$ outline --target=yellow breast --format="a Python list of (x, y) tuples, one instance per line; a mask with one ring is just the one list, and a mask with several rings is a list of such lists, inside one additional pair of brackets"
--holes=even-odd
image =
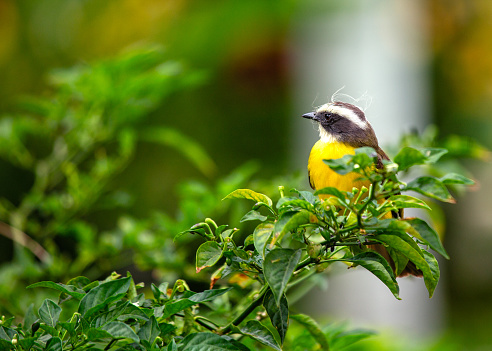
[(311, 183), (316, 190), (326, 187), (334, 187), (340, 190), (347, 191), (351, 191), (353, 187), (361, 188), (363, 186), (369, 187), (369, 182), (356, 181), (356, 179), (361, 177), (361, 175), (356, 173), (350, 173), (346, 175), (341, 175), (331, 170), (323, 161), (325, 159), (337, 159), (349, 154), (355, 154), (354, 148), (346, 144), (335, 142), (326, 142), (319, 140), (313, 147), (310, 154), (308, 164), (308, 169)]

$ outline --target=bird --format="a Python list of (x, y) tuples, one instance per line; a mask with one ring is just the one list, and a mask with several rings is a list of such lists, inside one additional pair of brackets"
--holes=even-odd
[[(314, 121), (318, 124), (319, 134), (319, 139), (311, 149), (308, 162), (308, 176), (310, 185), (315, 191), (327, 187), (334, 187), (343, 191), (350, 192), (355, 187), (360, 189), (364, 186), (368, 188), (370, 184), (368, 180), (361, 180), (361, 175), (354, 172), (342, 175), (332, 170), (323, 160), (341, 158), (348, 154), (355, 154), (355, 149), (362, 147), (372, 147), (376, 152), (377, 156), (376, 167), (380, 169), (384, 167), (383, 160), (391, 160), (380, 147), (375, 132), (362, 110), (353, 104), (339, 101), (332, 101), (319, 107), (313, 112), (306, 113), (301, 116)], [(376, 251), (386, 259), (395, 273), (395, 265), (386, 248), (381, 244), (368, 245), (369, 249)], [(422, 273), (410, 260), (398, 277), (410, 275), (421, 277)], [(386, 218), (403, 216), (403, 211), (399, 213), (389, 213)]]

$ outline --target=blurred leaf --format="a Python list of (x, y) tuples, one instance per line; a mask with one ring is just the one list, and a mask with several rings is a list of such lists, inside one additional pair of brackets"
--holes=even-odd
[(196, 142), (179, 131), (171, 128), (161, 127), (156, 127), (142, 131), (141, 136), (142, 140), (158, 143), (175, 148), (176, 150), (180, 152), (204, 174), (211, 177), (216, 171), (216, 165), (210, 156), (206, 153), (201, 145)]
[(403, 147), (400, 151), (394, 158), (394, 162), (398, 164), (400, 171), (405, 171), (412, 166), (424, 164), (427, 158), (422, 152), (416, 149), (409, 147)]
[(320, 346), (321, 346), (322, 350), (328, 350), (330, 349), (327, 338), (316, 321), (310, 317), (306, 315), (302, 314), (297, 314), (289, 316), (294, 320), (303, 326), (314, 338)]
[(241, 222), (256, 220), (265, 221), (269, 217), (261, 215), (261, 213), (255, 210), (251, 210), (242, 217), (240, 221)]
[(340, 191), (336, 188), (332, 187), (326, 187), (315, 191), (315, 195), (332, 195), (338, 198), (344, 202), (345, 200), (345, 195)]
[(430, 210), (432, 209), (426, 204), (426, 202), (420, 199), (407, 195), (393, 195), (388, 198), (389, 199), (387, 200), (392, 202), (396, 208), (420, 208)]
[(31, 288), (44, 287), (51, 288), (62, 292), (75, 298), (79, 300), (83, 298), (85, 296), (85, 292), (82, 290), (72, 285), (66, 285), (59, 283), (55, 283), (51, 281), (43, 281), (41, 282), (35, 283), (28, 286), (27, 288)]
[(269, 286), (275, 297), (275, 301), (278, 307), (280, 305), (280, 301), (283, 295), (288, 282), (290, 279), (301, 257), (301, 250), (283, 249), (274, 249), (267, 254), (264, 261), (264, 272), (265, 278)]
[(454, 173), (449, 173), (438, 179), (444, 184), (455, 184), (472, 185), (476, 183), (473, 180), (466, 177), (462, 175)]

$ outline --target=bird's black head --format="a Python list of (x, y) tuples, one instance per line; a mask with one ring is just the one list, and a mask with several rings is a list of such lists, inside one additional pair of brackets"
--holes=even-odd
[(304, 114), (302, 117), (314, 120), (319, 123), (320, 138), (328, 142), (342, 142), (355, 147), (370, 146), (376, 149), (379, 145), (375, 133), (370, 124), (366, 119), (363, 111), (356, 106), (348, 103), (340, 102), (335, 102), (323, 105), (314, 112)]

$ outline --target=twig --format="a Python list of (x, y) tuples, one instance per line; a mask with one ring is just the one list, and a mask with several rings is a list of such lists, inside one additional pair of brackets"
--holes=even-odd
[(37, 242), (30, 237), (25, 233), (20, 230), (13, 227), (4, 222), (0, 222), (0, 234), (8, 238), (14, 242), (30, 250), (41, 262), (46, 263), (51, 260), (50, 254)]

